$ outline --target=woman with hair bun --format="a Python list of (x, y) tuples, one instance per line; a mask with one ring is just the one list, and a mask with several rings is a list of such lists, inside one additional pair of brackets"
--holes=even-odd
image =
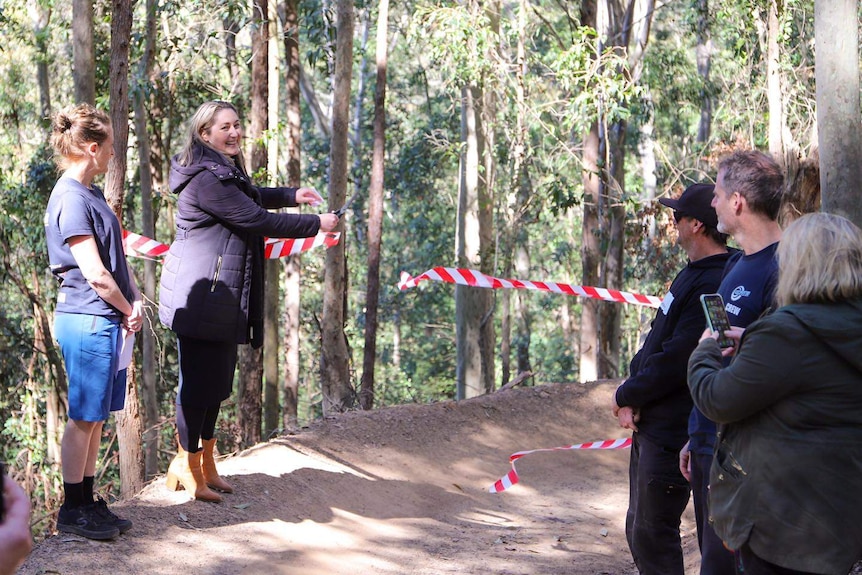
[(126, 370), (120, 367), (120, 354), (125, 332), (138, 332), (142, 326), (142, 300), (124, 255), (121, 225), (93, 180), (105, 172), (113, 153), (113, 134), (110, 119), (106, 113), (86, 104), (58, 112), (53, 119), (51, 140), (57, 164), (62, 173), (50, 196), (44, 220), (50, 268), (60, 283), (55, 312), (54, 331), (63, 356), (68, 378), (68, 422), (65, 428), (61, 448), (64, 501), (58, 513), (57, 530), (97, 540), (111, 539), (131, 528), (131, 521), (117, 517), (101, 497), (94, 498), (94, 480), (102, 428), (111, 411), (122, 410), (125, 399)]
[(708, 417), (719, 424), (718, 441), (710, 473), (709, 501), (710, 521), (727, 547), (738, 551), (746, 575), (801, 574), (845, 575), (862, 554), (862, 428), (862, 230), (841, 216), (819, 213), (805, 215), (788, 226), (777, 249), (779, 273), (776, 294), (777, 311), (747, 326), (731, 364), (722, 369), (722, 352), (713, 334), (705, 334), (689, 361), (688, 380), (695, 405)]

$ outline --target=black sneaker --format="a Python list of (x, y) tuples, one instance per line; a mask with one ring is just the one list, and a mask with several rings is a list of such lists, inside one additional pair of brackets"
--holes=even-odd
[(99, 515), (95, 503), (74, 508), (68, 508), (61, 506), (58, 516), (57, 525), (57, 531), (71, 533), (95, 540), (108, 540), (119, 536), (119, 529), (115, 526), (108, 523)]
[(129, 519), (122, 518), (113, 513), (108, 507), (106, 502), (101, 496), (97, 496), (97, 498), (93, 505), (96, 513), (103, 522), (109, 525), (112, 525), (117, 528), (120, 534), (123, 534), (132, 528), (132, 523)]

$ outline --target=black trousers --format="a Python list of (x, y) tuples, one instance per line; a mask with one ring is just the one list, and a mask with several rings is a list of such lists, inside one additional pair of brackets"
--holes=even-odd
[(739, 572), (740, 574), (751, 575), (813, 575), (813, 573), (794, 570), (776, 565), (766, 561), (755, 555), (746, 542), (739, 551), (739, 553), (743, 567)]
[(679, 447), (657, 445), (638, 433), (634, 433), (631, 451), (629, 475), (630, 483), (630, 498), (626, 521), (626, 536), (634, 561), (641, 575), (684, 575), (684, 566), (679, 529), (682, 515), (688, 502), (690, 494), (689, 484), (679, 471), (678, 459)]
[(735, 555), (727, 549), (708, 521), (709, 515), (708, 503), (709, 481), (709, 472), (713, 457), (712, 455), (691, 453), (691, 483), (693, 494), (699, 547), (701, 552), (701, 562), (700, 575), (736, 575), (737, 571)]

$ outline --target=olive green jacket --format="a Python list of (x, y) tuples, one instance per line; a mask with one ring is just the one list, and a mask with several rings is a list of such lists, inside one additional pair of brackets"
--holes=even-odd
[(714, 530), (732, 550), (747, 542), (756, 555), (779, 566), (814, 573), (845, 575), (862, 553), (862, 358), (862, 300), (832, 304), (798, 304), (786, 306), (748, 326), (734, 360), (723, 369), (719, 347), (712, 338), (702, 341), (689, 359), (688, 381), (694, 402), (706, 416), (720, 424), (716, 452), (710, 475), (709, 510)]

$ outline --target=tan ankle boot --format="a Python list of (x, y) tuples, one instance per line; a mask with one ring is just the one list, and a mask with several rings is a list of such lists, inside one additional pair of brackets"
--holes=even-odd
[(206, 484), (211, 488), (226, 493), (233, 493), (233, 487), (220, 476), (217, 471), (214, 458), (214, 450), (216, 438), (206, 440), (202, 440), (203, 448), (202, 467), (202, 471)]
[(201, 469), (202, 451), (191, 453), (186, 452), (182, 447), (178, 447), (178, 453), (169, 466), (166, 478), (166, 485), (169, 490), (178, 491), (181, 487), (193, 494), (195, 499), (212, 502), (222, 502), (221, 496), (207, 487)]

